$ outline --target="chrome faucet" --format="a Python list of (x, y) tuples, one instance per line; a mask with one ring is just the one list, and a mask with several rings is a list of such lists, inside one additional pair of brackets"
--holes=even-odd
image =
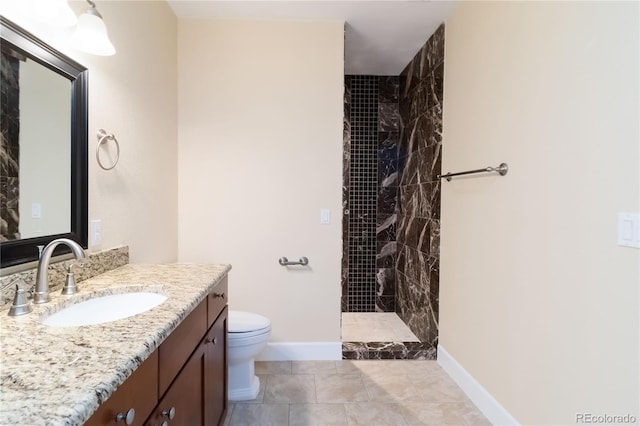
[(50, 300), (49, 293), (48, 269), (53, 252), (59, 244), (66, 244), (72, 251), (77, 262), (81, 267), (84, 263), (85, 255), (81, 246), (75, 241), (65, 238), (60, 238), (52, 241), (42, 250), (37, 269), (35, 290), (33, 299), (33, 303), (39, 304), (48, 302)]

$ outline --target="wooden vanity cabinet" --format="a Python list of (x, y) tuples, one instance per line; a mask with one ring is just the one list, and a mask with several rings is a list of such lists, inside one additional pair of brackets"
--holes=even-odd
[(225, 307), (192, 354), (165, 394), (147, 422), (147, 426), (161, 426), (165, 420), (167, 426), (215, 426), (223, 423), (227, 407), (227, 379), (226, 356), (227, 311)]
[[(166, 339), (159, 347), (105, 403), (101, 405), (85, 425), (127, 425), (124, 418), (116, 422), (117, 413), (125, 414), (130, 407), (135, 409), (135, 419), (133, 425), (158, 426), (214, 426), (223, 424), (227, 409), (227, 283), (226, 276), (216, 287)], [(144, 404), (133, 405), (138, 399), (144, 399)]]

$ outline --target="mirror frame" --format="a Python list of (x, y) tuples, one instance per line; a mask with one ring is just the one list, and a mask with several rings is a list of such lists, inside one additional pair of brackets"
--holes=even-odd
[[(83, 248), (87, 248), (88, 214), (88, 69), (55, 49), (14, 23), (0, 15), (0, 37), (3, 44), (7, 43), (30, 58), (56, 73), (70, 80), (71, 86), (70, 96), (71, 122), (70, 149), (71, 155), (71, 186), (70, 190), (71, 206), (70, 232), (4, 242), (0, 242), (0, 266), (4, 268), (37, 260), (39, 256), (38, 245), (46, 245), (56, 238), (69, 238), (79, 243)], [(70, 251), (66, 245), (59, 245), (55, 252), (56, 255)]]

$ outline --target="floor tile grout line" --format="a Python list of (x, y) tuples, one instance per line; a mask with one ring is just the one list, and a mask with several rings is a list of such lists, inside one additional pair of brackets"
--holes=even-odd
[(360, 378), (364, 388), (367, 393), (369, 402), (373, 402), (373, 398), (371, 392), (370, 392), (365, 380), (363, 376), (363, 375), (362, 371), (360, 374)]
[(317, 393), (318, 395), (317, 386), (316, 374), (313, 375), (314, 385), (314, 390), (315, 402), (317, 405), (318, 401), (318, 398)]
[(289, 425), (291, 421), (290, 419), (291, 415), (291, 404), (288, 404), (287, 409), (287, 426), (289, 426)]

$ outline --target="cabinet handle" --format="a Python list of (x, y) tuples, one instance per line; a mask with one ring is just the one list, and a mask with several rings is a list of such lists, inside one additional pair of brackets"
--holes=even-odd
[(212, 338), (214, 339), (208, 338), (205, 339), (205, 343), (212, 343), (214, 345), (218, 344), (217, 343), (217, 339), (216, 337)]
[(225, 294), (224, 292), (222, 293), (213, 293), (213, 297), (216, 298), (220, 298), (224, 299), (225, 298)]
[(135, 410), (132, 408), (125, 413), (127, 414), (117, 413), (116, 418), (116, 422), (120, 422), (120, 421), (124, 420), (126, 426), (127, 425), (132, 425), (134, 421), (135, 417)]
[(175, 417), (175, 413), (176, 411), (175, 407), (172, 406), (169, 411), (163, 410), (161, 413), (162, 416), (167, 416), (171, 420)]

